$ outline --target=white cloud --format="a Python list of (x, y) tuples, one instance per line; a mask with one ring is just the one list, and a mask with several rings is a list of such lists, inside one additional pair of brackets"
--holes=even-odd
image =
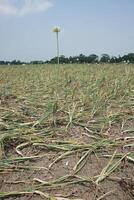
[(52, 1), (53, 0), (0, 0), (0, 15), (24, 15), (32, 13), (41, 12), (42, 12), (53, 6)]

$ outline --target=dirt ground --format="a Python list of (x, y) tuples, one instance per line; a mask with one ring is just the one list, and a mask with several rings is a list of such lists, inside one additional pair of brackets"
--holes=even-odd
[[(110, 159), (105, 157), (104, 155), (112, 155), (115, 150), (119, 153), (126, 153), (134, 150), (133, 147), (122, 148), (122, 145), (108, 147), (104, 147), (90, 153), (87, 157), (86, 163), (83, 166), (78, 173), (75, 173), (73, 168), (83, 155), (84, 155), (85, 151), (81, 152), (77, 151), (56, 162), (50, 167), (51, 163), (58, 157), (65, 152), (60, 149), (49, 149), (44, 146), (28, 144), (23, 148), (21, 150), (23, 157), (37, 156), (41, 156), (41, 158), (12, 163), (16, 166), (14, 168), (8, 167), (5, 169), (0, 169), (0, 191), (4, 192), (25, 191), (29, 188), (34, 188), (39, 184), (38, 180), (45, 182), (51, 182), (65, 176), (70, 176), (63, 182), (58, 182), (61, 184), (53, 184), (41, 187), (41, 191), (51, 195), (47, 198), (49, 199), (66, 200), (70, 199), (97, 200), (101, 199), (108, 200), (132, 200), (134, 197), (134, 171), (133, 162), (123, 159), (119, 166), (109, 175), (104, 178), (101, 182), (97, 184), (93, 181), (87, 181), (92, 177), (97, 177), (108, 163)], [(98, 135), (95, 137), (87, 131), (84, 127), (77, 125), (71, 125), (66, 132), (64, 125), (57, 125), (57, 127), (52, 126), (53, 133), (44, 138), (44, 144), (52, 144), (58, 141), (71, 141), (81, 145), (92, 144), (97, 140)], [(113, 140), (119, 138), (124, 138), (129, 137), (133, 140), (133, 132), (130, 133), (121, 131), (120, 123), (118, 123), (113, 125), (105, 135), (99, 136), (99, 138), (109, 138)], [(16, 151), (15, 147), (23, 142), (22, 139), (7, 139), (4, 149), (6, 154), (3, 156), (7, 159), (12, 159), (20, 156)], [(17, 195), (10, 195), (6, 198), (5, 196), (3, 199), (15, 200), (33, 200), (48, 199), (38, 194), (33, 194)], [(127, 130), (132, 128), (134, 123), (133, 119), (131, 119), (125, 124), (124, 129)], [(32, 129), (35, 135), (40, 136), (40, 133), (44, 127), (37, 127)], [(23, 166), (27, 166), (38, 167), (38, 169), (20, 169), (19, 166)], [(7, 133), (9, 130), (1, 127), (1, 132)], [(76, 176), (83, 178), (85, 181), (80, 181)], [(25, 131), (31, 130), (29, 126)], [(26, 123), (28, 117), (25, 116)], [(20, 117), (23, 113), (19, 113)]]

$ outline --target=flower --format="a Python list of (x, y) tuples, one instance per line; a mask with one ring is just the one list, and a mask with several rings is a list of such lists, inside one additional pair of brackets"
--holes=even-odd
[(57, 33), (60, 32), (60, 28), (58, 27), (54, 27), (53, 30), (53, 32)]

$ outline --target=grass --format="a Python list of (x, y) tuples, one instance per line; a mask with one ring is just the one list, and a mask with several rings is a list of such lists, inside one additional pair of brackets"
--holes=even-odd
[[(46, 188), (64, 187), (64, 186), (90, 183), (97, 187), (112, 174), (121, 170), (120, 168), (124, 162), (130, 162), (132, 166), (134, 163), (133, 151), (134, 143), (134, 120), (134, 65), (127, 65), (123, 64), (115, 65), (88, 65), (48, 65), (14, 66), (0, 66), (0, 162), (0, 174), (5, 174), (16, 171), (20, 172), (29, 170), (38, 171), (42, 170), (50, 172), (54, 168), (62, 161), (74, 156), (80, 156), (71, 169), (70, 173), (52, 180), (46, 181), (36, 178), (31, 181), (31, 188), (27, 190), (21, 187), (18, 191), (11, 191), (7, 193), (2, 191), (0, 194), (0, 198), (6, 198), (10, 196), (17, 196), (31, 194), (37, 194), (48, 199), (58, 199), (58, 197), (52, 197), (43, 191)], [(89, 159), (91, 155), (95, 155), (97, 159), (101, 164), (98, 174), (87, 177), (80, 175), (85, 166), (89, 164)], [(56, 155), (46, 166), (40, 166), (40, 161), (46, 157), (47, 153)], [(102, 199), (106, 196), (111, 194), (114, 190), (106, 191), (106, 195), (101, 193), (98, 199)], [(104, 158), (108, 161), (102, 164)], [(37, 165), (31, 165), (35, 162)], [(86, 141), (82, 138), (86, 137)]]

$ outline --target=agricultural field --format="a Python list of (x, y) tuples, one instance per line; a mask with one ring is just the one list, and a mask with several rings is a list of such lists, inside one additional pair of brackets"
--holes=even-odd
[(0, 66), (0, 199), (13, 200), (101, 200), (132, 200), (134, 197), (134, 65), (119, 64), (107, 65), (109, 64), (89, 65), (50, 65)]

